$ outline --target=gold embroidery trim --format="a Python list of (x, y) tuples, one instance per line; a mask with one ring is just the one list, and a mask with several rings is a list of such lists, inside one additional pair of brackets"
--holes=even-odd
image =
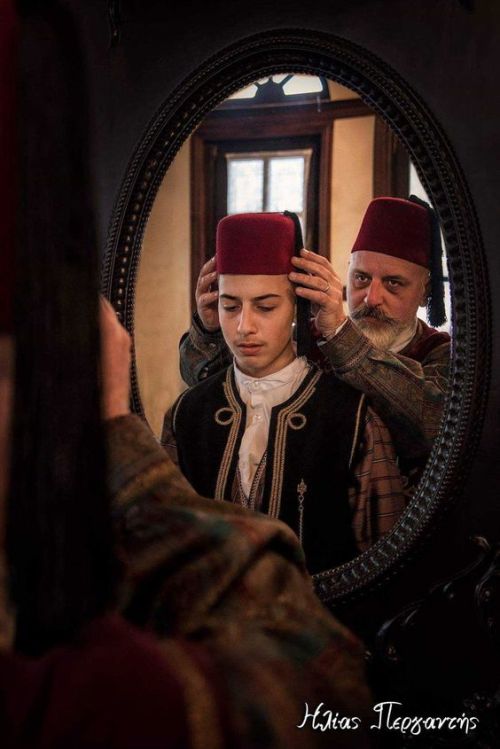
[(224, 502), (227, 482), (231, 464), (233, 457), (241, 421), (242, 411), (233, 391), (231, 384), (231, 376), (232, 368), (229, 368), (223, 385), (226, 398), (229, 404), (229, 408), (227, 407), (218, 410), (214, 417), (216, 421), (218, 416), (220, 420), (221, 411), (232, 410), (233, 416), (230, 422), (231, 426), (218, 473), (215, 491), (215, 500)]
[(265, 451), (260, 461), (253, 478), (248, 497), (245, 493), (242, 486), (240, 470), (239, 465), (236, 472), (237, 486), (237, 499), (239, 503), (248, 508), (253, 510), (260, 509), (257, 506), (257, 500), (260, 507), (262, 497), (261, 484), (263, 475), (265, 471), (267, 459), (267, 451)]
[(304, 428), (307, 422), (307, 418), (304, 414), (295, 412), (288, 415), (287, 425), (292, 429), (298, 431), (303, 428)]
[(298, 534), (300, 543), (303, 544), (303, 532), (304, 510), (305, 494), (307, 491), (307, 487), (303, 477), (297, 487), (298, 504), (299, 524), (299, 532)]
[(314, 375), (309, 384), (298, 398), (285, 409), (280, 412), (278, 416), (274, 448), (273, 467), (272, 479), (270, 491), (269, 509), (268, 513), (270, 517), (278, 518), (281, 504), (281, 495), (283, 483), (287, 428), (290, 426), (289, 420), (289, 416), (293, 415), (293, 419), (299, 416), (298, 411), (309, 399), (315, 391), (317, 383), (323, 372), (318, 371)]
[[(233, 420), (235, 415), (233, 409), (229, 407), (223, 407), (219, 408), (215, 414), (214, 418), (217, 424), (224, 426), (229, 425)], [(227, 414), (228, 415), (223, 418), (223, 414)]]

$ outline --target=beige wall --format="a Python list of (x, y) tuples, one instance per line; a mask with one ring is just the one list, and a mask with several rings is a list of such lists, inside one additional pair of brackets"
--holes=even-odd
[(359, 95), (350, 89), (342, 85), (335, 81), (328, 79), (328, 88), (331, 101), (337, 101), (348, 100), (352, 99), (359, 98)]
[(331, 226), (331, 260), (345, 284), (350, 253), (364, 214), (373, 194), (373, 149), (375, 116), (340, 119), (335, 122), (333, 132)]
[(190, 144), (188, 140), (183, 146), (168, 171), (158, 192), (145, 233), (138, 274), (135, 308), (135, 340), (139, 387), (148, 422), (156, 433), (160, 433), (164, 413), (184, 387), (179, 372), (178, 342), (181, 335), (188, 327), (190, 316), (190, 196), (189, 182), (190, 176)]

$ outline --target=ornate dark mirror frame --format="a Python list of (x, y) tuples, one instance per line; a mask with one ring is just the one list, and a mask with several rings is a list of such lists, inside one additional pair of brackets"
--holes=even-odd
[[(425, 104), (394, 70), (365, 50), (342, 38), (301, 30), (283, 30), (255, 35), (228, 47), (197, 70), (168, 99), (150, 124), (129, 165), (113, 212), (104, 266), (103, 289), (133, 336), (135, 284), (144, 230), (160, 183), (179, 148), (208, 112), (239, 88), (268, 75), (289, 72), (326, 76), (357, 92), (364, 101), (388, 123), (406, 147), (440, 218), (446, 244), (453, 302), (453, 349), (450, 390), (440, 431), (415, 496), (394, 529), (365, 552), (346, 564), (314, 576), (316, 590), (325, 603), (344, 602), (379, 585), (406, 563), (421, 541), (431, 533), (439, 516), (459, 494), (477, 444), (485, 410), (490, 368), (491, 342), (488, 281), (478, 222), (463, 174), (445, 134)], [(133, 410), (143, 415), (135, 364), (132, 373)]]

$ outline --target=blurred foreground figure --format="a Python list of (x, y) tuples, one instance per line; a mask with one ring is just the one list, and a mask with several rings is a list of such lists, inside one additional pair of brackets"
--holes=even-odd
[[(80, 57), (71, 18), (55, 3), (46, 2), (39, 13), (25, 18), (21, 58), (23, 136), (19, 167), (22, 192), (22, 230), (16, 262), (18, 272), (15, 325), (11, 314), (10, 285), (6, 285), (0, 325), (0, 740), (1, 749), (36, 747), (47, 749), (180, 749), (222, 747), (364, 747), (360, 720), (368, 706), (360, 643), (322, 607), (313, 594), (296, 538), (286, 526), (231, 506), (221, 507), (194, 494), (142, 422), (128, 412), (130, 340), (107, 304), (98, 305), (95, 245), (86, 174), (85, 124)], [(303, 724), (307, 703), (310, 710), (323, 703), (322, 709), (358, 718), (355, 730), (316, 730)], [(2, 5), (1, 48), (16, 36), (12, 5)], [(5, 243), (0, 277), (7, 278), (15, 260), (13, 231)], [(3, 78), (0, 101), (13, 105)]]
[[(222, 508), (197, 496), (182, 479), (142, 422), (127, 412), (127, 366), (129, 340), (110, 307), (103, 304), (103, 405), (110, 448), (117, 549), (125, 571), (119, 588), (119, 604), (81, 626), (59, 646), (48, 648), (41, 657), (26, 657), (7, 649), (13, 620), (5, 594), (2, 613), (3, 650), (0, 654), (0, 691), (3, 707), (2, 746), (65, 747), (267, 747), (364, 746), (362, 731), (313, 732), (310, 722), (301, 730), (306, 708), (320, 705), (342, 716), (364, 717), (368, 696), (363, 680), (360, 644), (316, 601), (297, 541), (287, 526), (225, 504)], [(2, 396), (10, 394), (9, 343), (2, 340)], [(120, 609), (137, 627), (125, 622), (113, 609)], [(3, 435), (9, 413), (1, 414)], [(3, 463), (8, 441), (3, 440)]]

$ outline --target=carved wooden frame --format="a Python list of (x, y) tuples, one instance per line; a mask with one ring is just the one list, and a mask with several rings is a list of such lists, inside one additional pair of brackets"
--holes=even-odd
[[(414, 498), (392, 531), (352, 561), (315, 576), (315, 588), (325, 603), (342, 603), (380, 585), (403, 566), (432, 530), (440, 514), (458, 497), (476, 448), (484, 416), (490, 375), (491, 341), (489, 291), (485, 261), (478, 222), (464, 176), (444, 132), (423, 101), (393, 69), (367, 51), (346, 40), (331, 35), (301, 30), (283, 30), (262, 33), (242, 40), (217, 53), (166, 98), (166, 102), (153, 119), (130, 162), (113, 211), (103, 273), (103, 289), (133, 336), (135, 283), (143, 234), (160, 182), (181, 145), (208, 112), (236, 90), (257, 79), (276, 73), (306, 73), (326, 76), (357, 92), (364, 102), (383, 117), (404, 144), (437, 211), (445, 237), (454, 307), (453, 324), (454, 332), (450, 387), (441, 429)], [(132, 375), (132, 395), (134, 410), (143, 415), (134, 361)]]

